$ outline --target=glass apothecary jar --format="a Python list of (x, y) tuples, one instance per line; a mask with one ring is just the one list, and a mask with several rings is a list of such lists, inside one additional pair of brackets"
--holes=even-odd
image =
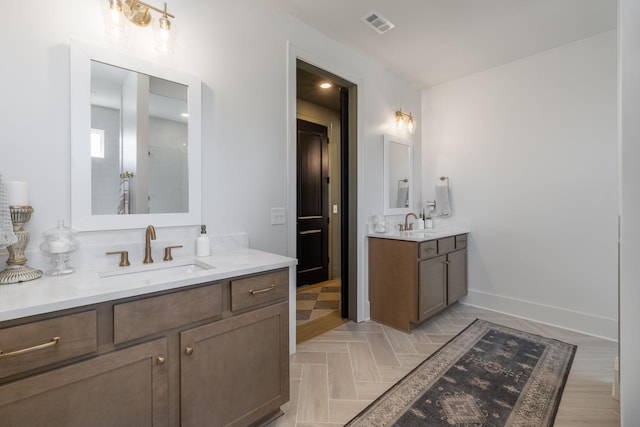
[(51, 261), (53, 268), (45, 272), (46, 275), (54, 276), (70, 274), (74, 272), (74, 268), (67, 264), (70, 258), (69, 254), (77, 249), (79, 245), (77, 240), (73, 239), (74, 232), (71, 228), (65, 227), (64, 220), (59, 220), (56, 228), (43, 232), (44, 241), (40, 245), (40, 249), (46, 254), (51, 257)]

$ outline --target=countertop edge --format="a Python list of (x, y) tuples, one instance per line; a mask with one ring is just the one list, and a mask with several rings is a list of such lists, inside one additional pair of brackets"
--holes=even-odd
[[(121, 299), (139, 296), (196, 285), (200, 283), (213, 282), (239, 276), (249, 275), (282, 268), (289, 268), (296, 265), (297, 259), (251, 249), (245, 249), (203, 258), (194, 258), (215, 268), (187, 274), (183, 277), (174, 277), (138, 282), (131, 286), (110, 288), (100, 282), (100, 269), (88, 269), (76, 272), (70, 275), (53, 277), (46, 276), (33, 281), (0, 286), (0, 322), (76, 308)], [(96, 286), (82, 284), (89, 281), (95, 281)]]
[(442, 238), (453, 236), (461, 234), (466, 234), (470, 232), (468, 227), (458, 227), (440, 231), (415, 230), (408, 232), (380, 233), (368, 233), (366, 237), (400, 240), (416, 242), (422, 242)]

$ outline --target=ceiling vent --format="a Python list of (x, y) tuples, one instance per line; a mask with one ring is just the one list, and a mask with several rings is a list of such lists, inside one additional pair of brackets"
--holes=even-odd
[(368, 14), (363, 17), (362, 20), (364, 22), (373, 29), (379, 34), (383, 34), (388, 31), (394, 28), (396, 26), (374, 10)]

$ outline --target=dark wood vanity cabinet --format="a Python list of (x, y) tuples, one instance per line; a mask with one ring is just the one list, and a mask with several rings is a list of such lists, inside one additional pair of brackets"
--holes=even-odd
[(244, 426), (264, 422), (280, 413), (280, 406), (289, 401), (288, 268), (138, 297), (0, 323), (0, 424), (14, 427), (41, 426), (55, 427), (172, 426)]
[(467, 234), (453, 236), (422, 242), (394, 239), (369, 237), (369, 287), (371, 314), (372, 319), (404, 331), (410, 331), (424, 321), (441, 311), (467, 294)]

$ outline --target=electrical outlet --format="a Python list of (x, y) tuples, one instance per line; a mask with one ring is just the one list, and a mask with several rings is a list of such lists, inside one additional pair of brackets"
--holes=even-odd
[(274, 225), (281, 225), (286, 223), (286, 212), (285, 208), (271, 208), (271, 224)]

